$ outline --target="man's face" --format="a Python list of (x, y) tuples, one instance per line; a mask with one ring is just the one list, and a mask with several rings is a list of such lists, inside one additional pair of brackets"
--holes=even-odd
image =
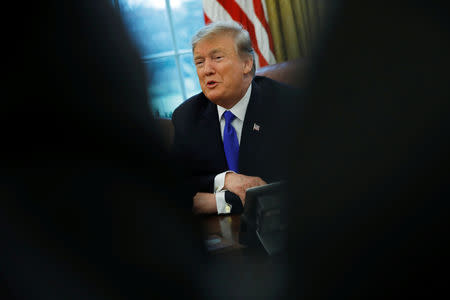
[(246, 91), (251, 81), (252, 60), (250, 58), (243, 60), (238, 56), (233, 38), (229, 35), (223, 35), (221, 36), (216, 36), (198, 42), (194, 49), (194, 61), (196, 68), (202, 91), (211, 102), (226, 108), (230, 108), (242, 98)]

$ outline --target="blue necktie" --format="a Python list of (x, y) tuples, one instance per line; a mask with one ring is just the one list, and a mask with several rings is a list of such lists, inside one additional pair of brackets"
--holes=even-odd
[(239, 148), (239, 144), (236, 132), (234, 128), (231, 124), (236, 116), (229, 111), (225, 111), (223, 115), (225, 119), (225, 125), (223, 139), (224, 149), (229, 169), (233, 171), (238, 172), (238, 164)]

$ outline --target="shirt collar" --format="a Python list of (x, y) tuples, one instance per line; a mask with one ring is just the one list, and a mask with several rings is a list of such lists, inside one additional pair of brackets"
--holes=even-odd
[[(251, 93), (251, 89), (252, 85), (251, 83), (245, 94), (233, 107), (229, 109), (239, 120), (244, 121), (245, 115), (249, 101)], [(227, 109), (218, 105), (217, 105), (219, 121), (221, 120), (223, 114)]]

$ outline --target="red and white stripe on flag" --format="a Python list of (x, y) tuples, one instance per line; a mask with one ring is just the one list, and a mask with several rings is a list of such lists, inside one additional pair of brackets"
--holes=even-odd
[(245, 29), (249, 32), (255, 52), (256, 68), (262, 67), (267, 65), (276, 63), (273, 47), (273, 43), (268, 23), (267, 12), (265, 5), (265, 0), (203, 0), (203, 6), (205, 21), (206, 24), (217, 21), (226, 21), (233, 20), (242, 24)]

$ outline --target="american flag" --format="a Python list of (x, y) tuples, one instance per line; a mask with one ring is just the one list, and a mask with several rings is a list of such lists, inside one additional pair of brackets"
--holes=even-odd
[(203, 6), (205, 22), (206, 24), (217, 21), (226, 21), (233, 20), (242, 24), (245, 29), (249, 32), (255, 52), (256, 68), (262, 67), (276, 62), (274, 54), (274, 50), (273, 43), (268, 23), (267, 12), (265, 5), (265, 0), (203, 0)]
[(260, 130), (260, 126), (258, 124), (254, 123), (253, 130), (255, 131), (259, 131)]

